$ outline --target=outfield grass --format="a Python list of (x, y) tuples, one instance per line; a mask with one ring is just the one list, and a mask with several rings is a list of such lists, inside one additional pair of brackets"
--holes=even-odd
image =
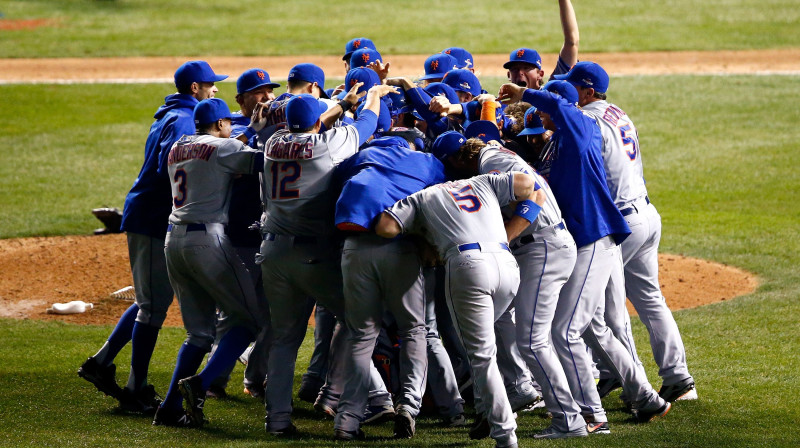
[[(509, 0), (480, 0), (468, 2), (411, 0), (398, 4), (375, 1), (367, 2), (336, 0), (326, 1), (300, 0), (289, 2), (265, 2), (261, 0), (241, 0), (227, 3), (183, 0), (15, 0), (0, 3), (0, 10), (5, 20), (51, 19), (51, 26), (28, 30), (0, 31), (0, 57), (167, 56), (341, 54), (345, 44), (351, 37), (364, 36), (372, 38), (380, 50), (389, 54), (435, 52), (449, 46), (464, 46), (474, 53), (504, 53), (521, 46), (532, 46), (542, 51), (557, 52), (563, 42), (556, 1), (524, 2)], [(719, 0), (700, 2), (689, 0), (641, 0), (637, 1), (575, 0), (574, 5), (580, 25), (583, 51), (601, 52), (610, 51), (754, 49), (797, 46), (800, 41), (800, 9), (793, 0)]]
[[(800, 254), (797, 155), (799, 111), (792, 102), (798, 77), (674, 76), (614, 78), (608, 94), (631, 115), (639, 129), (650, 196), (664, 217), (662, 251), (702, 257), (748, 269), (757, 274), (763, 283), (755, 295), (676, 313), (700, 395), (697, 402), (679, 402), (666, 419), (643, 426), (628, 423), (615, 391), (606, 401), (614, 435), (570, 442), (570, 446), (726, 447), (794, 447), (800, 445), (800, 434), (794, 429), (800, 416), (794, 397), (800, 378), (800, 323)], [(3, 162), (0, 166), (0, 236), (88, 233), (98, 225), (87, 211), (101, 203), (119, 207), (141, 163), (143, 144), (152, 113), (172, 88), (167, 85), (118, 85), (40, 86), (1, 86)], [(208, 403), (207, 412), (213, 423), (199, 432), (151, 427), (147, 419), (116, 414), (113, 403), (75, 375), (76, 367), (100, 346), (112, 328), (0, 319), (0, 446), (264, 446), (262, 406), (236, 393), (236, 400)], [(412, 442), (375, 441), (368, 446), (491, 446), (490, 441), (469, 442), (465, 430), (442, 429), (432, 419), (421, 419), (419, 435)], [(169, 328), (159, 342), (154, 359), (151, 380), (161, 392), (165, 390), (182, 336), (180, 330)], [(329, 445), (333, 424), (313, 419), (309, 405), (298, 404), (297, 424), (308, 437), (289, 446)], [(528, 437), (548, 424), (541, 417), (522, 416), (518, 433), (524, 446), (534, 444)], [(639, 321), (634, 328), (640, 353), (655, 387), (660, 385)], [(389, 437), (392, 425), (367, 429), (370, 437)], [(222, 83), (220, 96), (232, 104), (233, 86)], [(489, 90), (497, 89), (500, 79), (486, 80)], [(117, 377), (123, 379), (129, 370), (123, 364)], [(302, 353), (306, 359), (310, 348), (308, 337)], [(535, 444), (559, 446), (564, 443), (539, 441)]]

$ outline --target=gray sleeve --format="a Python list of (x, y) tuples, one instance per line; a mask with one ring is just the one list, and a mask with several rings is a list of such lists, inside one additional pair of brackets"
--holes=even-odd
[(335, 165), (353, 155), (358, 151), (359, 145), (359, 135), (357, 129), (351, 125), (346, 126), (331, 128), (323, 134), (323, 139), (327, 142), (329, 152), (332, 160)]
[(226, 139), (220, 143), (217, 149), (217, 164), (222, 167), (223, 171), (235, 174), (250, 174), (253, 169), (254, 156), (258, 151), (247, 146), (237, 139)]
[(514, 172), (509, 172), (498, 175), (497, 174), (489, 175), (483, 175), (479, 176), (483, 182), (487, 182), (492, 190), (495, 192), (498, 202), (501, 207), (506, 205), (516, 200), (514, 193), (514, 185), (513, 180)]
[(415, 227), (415, 223), (417, 216), (417, 210), (419, 202), (418, 196), (419, 192), (395, 203), (393, 206), (386, 210), (399, 224), (401, 228), (401, 233), (408, 233), (413, 231)]

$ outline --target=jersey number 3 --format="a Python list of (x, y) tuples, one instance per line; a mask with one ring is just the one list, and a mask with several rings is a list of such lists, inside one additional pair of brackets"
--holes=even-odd
[(625, 147), (627, 154), (631, 160), (635, 160), (637, 156), (639, 148), (638, 147), (638, 138), (635, 132), (631, 133), (631, 126), (628, 124), (619, 128), (620, 133), (622, 141)]
[(176, 209), (181, 207), (185, 203), (186, 199), (186, 186), (187, 174), (184, 169), (178, 169), (175, 173), (173, 179), (176, 184), (177, 182), (177, 194), (173, 198), (173, 202)]
[(302, 172), (302, 168), (298, 162), (294, 161), (288, 162), (277, 162), (272, 164), (271, 169), (272, 180), (271, 199), (290, 199), (299, 197), (299, 190), (291, 188), (293, 183), (298, 180)]
[(481, 202), (477, 196), (467, 193), (472, 190), (472, 186), (468, 185), (458, 190), (450, 190), (449, 192), (459, 206), (459, 208), (470, 213), (478, 211), (481, 207)]

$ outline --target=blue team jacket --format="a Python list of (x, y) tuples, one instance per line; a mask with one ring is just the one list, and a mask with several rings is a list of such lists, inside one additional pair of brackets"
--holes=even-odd
[(595, 121), (582, 113), (577, 107), (559, 96), (547, 91), (527, 89), (523, 95), (522, 100), (549, 114), (557, 129), (552, 136), (556, 141), (556, 153), (550, 169), (549, 183), (563, 216), (568, 229), (573, 236), (578, 247), (584, 246), (609, 235), (613, 236), (617, 244), (621, 243), (631, 232), (626, 222), (612, 200), (607, 185), (601, 150), (603, 144), (600, 130)]
[(195, 133), (195, 127), (193, 119), (193, 109), (199, 101), (190, 95), (177, 93), (165, 97), (165, 104), (160, 107), (154, 116), (156, 120), (152, 125), (146, 142), (144, 162), (140, 172), (125, 200), (122, 223), (122, 230), (162, 239), (166, 236), (168, 221), (172, 208), (172, 194), (167, 162), (169, 152), (173, 144), (183, 135), (191, 135)]
[(430, 154), (412, 151), (404, 139), (399, 137), (383, 137), (370, 142), (370, 146), (342, 162), (336, 169), (335, 178), (342, 186), (342, 191), (336, 204), (335, 223), (342, 230), (368, 231), (372, 229), (376, 218), (386, 209), (398, 201), (429, 186), (446, 181), (443, 164)]

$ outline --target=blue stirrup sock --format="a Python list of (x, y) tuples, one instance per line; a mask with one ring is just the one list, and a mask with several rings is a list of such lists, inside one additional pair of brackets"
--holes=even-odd
[(96, 362), (102, 366), (107, 366), (111, 364), (122, 349), (132, 338), (132, 332), (139, 309), (138, 305), (134, 303), (123, 313), (109, 337), (107, 341), (99, 351), (94, 356)]
[(184, 342), (178, 354), (176, 364), (167, 394), (161, 407), (168, 410), (177, 412), (182, 409), (182, 397), (178, 388), (178, 381), (194, 375), (201, 364), (208, 350)]
[(238, 358), (255, 338), (253, 334), (245, 327), (237, 326), (230, 329), (220, 340), (217, 348), (205, 367), (199, 375), (202, 380), (202, 386), (204, 390), (207, 390), (215, 379)]
[(147, 383), (147, 378), (150, 360), (156, 344), (160, 328), (137, 322), (133, 326), (132, 339), (131, 370), (127, 386), (129, 390), (137, 391), (144, 387)]

